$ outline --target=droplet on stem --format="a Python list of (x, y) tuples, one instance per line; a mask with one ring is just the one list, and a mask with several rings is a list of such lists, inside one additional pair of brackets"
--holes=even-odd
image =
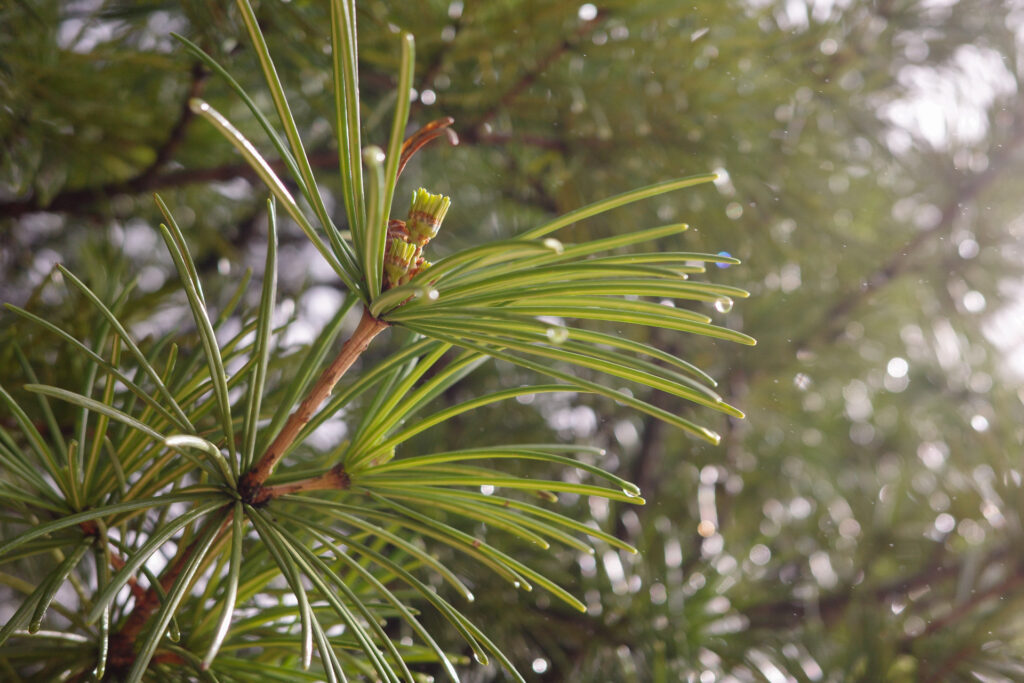
[(430, 287), (421, 287), (416, 289), (415, 296), (420, 299), (425, 299), (428, 301), (436, 301), (439, 297), (439, 292), (436, 288)]
[(558, 240), (554, 238), (547, 238), (543, 240), (544, 246), (552, 250), (557, 254), (563, 253), (564, 247), (562, 243)]
[(731, 311), (733, 307), (733, 301), (731, 298), (723, 296), (716, 299), (714, 303), (714, 308), (721, 313), (727, 313)]
[(547, 327), (545, 334), (552, 344), (561, 344), (568, 340), (569, 336), (569, 331), (566, 327), (558, 326)]

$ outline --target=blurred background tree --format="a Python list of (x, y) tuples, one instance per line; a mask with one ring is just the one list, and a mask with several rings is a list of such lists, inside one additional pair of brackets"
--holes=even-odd
[[(535, 441), (558, 436), (608, 448), (605, 466), (643, 487), (645, 508), (569, 499), (571, 513), (640, 547), (639, 558), (610, 548), (593, 557), (565, 550), (535, 559), (539, 570), (573, 588), (590, 606), (585, 617), (538, 595), (518, 594), (494, 577), (478, 579), (469, 613), (537, 680), (709, 681), (948, 680), (1014, 681), (1024, 679), (1024, 574), (1022, 513), (1024, 200), (1020, 191), (1024, 134), (1024, 4), (1016, 0), (734, 0), (570, 2), (423, 0), (359, 3), (361, 82), (368, 142), (385, 143), (396, 70), (395, 26), (416, 34), (418, 55), (411, 129), (444, 115), (454, 116), (461, 144), (420, 153), (403, 177), (400, 193), (422, 184), (454, 197), (439, 250), (497, 239), (600, 197), (671, 177), (716, 170), (720, 181), (576, 227), (586, 237), (677, 220), (690, 222), (686, 250), (730, 252), (745, 261), (715, 278), (752, 290), (753, 299), (717, 318), (760, 339), (755, 351), (689, 338), (686, 353), (722, 381), (724, 395), (749, 414), (743, 423), (720, 418), (723, 445), (714, 448), (623, 410), (557, 395), (476, 413), (446, 436), (460, 447), (497, 432)], [(48, 287), (55, 263), (66, 263), (102, 294), (136, 276), (144, 296), (128, 312), (139, 335), (172, 329), (188, 316), (183, 300), (165, 295), (172, 264), (156, 246), (158, 215), (148, 194), (159, 190), (175, 209), (201, 270), (221, 274), (225, 298), (245, 268), (262, 264), (265, 195), (241, 159), (185, 106), (198, 93), (244, 127), (256, 127), (236, 98), (167, 36), (177, 30), (215, 55), (250, 92), (262, 94), (259, 71), (234, 13), (216, 3), (18, 0), (0, 5), (0, 297), (86, 333), (94, 322)], [(326, 178), (337, 169), (328, 114), (332, 105), (324, 2), (260, 2), (258, 15), (316, 166)], [(289, 342), (306, 344), (342, 299), (330, 270), (320, 267), (297, 227), (286, 222), (281, 233), (282, 291), (293, 314)], [(20, 338), (45, 383), (73, 370), (52, 340), (4, 317), (0, 333), (0, 384), (23, 383), (10, 341)], [(519, 370), (500, 364), (472, 380), (483, 385), (505, 382)], [(501, 680), (498, 670), (476, 666), (466, 680)], [(659, 333), (649, 342), (678, 351), (678, 336)]]

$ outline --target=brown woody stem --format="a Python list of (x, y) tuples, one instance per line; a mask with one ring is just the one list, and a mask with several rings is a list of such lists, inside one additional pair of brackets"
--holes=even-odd
[[(155, 585), (140, 595), (136, 594), (136, 600), (133, 610), (116, 634), (112, 635), (110, 639), (108, 661), (110, 668), (116, 671), (129, 668), (135, 660), (135, 642), (147, 622), (160, 603), (160, 594)], [(171, 589), (187, 563), (195, 553), (204, 532), (200, 531), (190, 545), (164, 570), (159, 579), (160, 586), (165, 593)], [(207, 517), (203, 529), (209, 529), (209, 524), (214, 523), (220, 524), (214, 544), (220, 541), (230, 526), (232, 518), (230, 505), (221, 509), (225, 513), (223, 518), (215, 514)]]
[(386, 328), (389, 324), (373, 317), (365, 308), (362, 317), (352, 336), (346, 341), (337, 357), (322, 374), (308, 395), (287, 421), (261, 458), (239, 482), (239, 491), (243, 499), (252, 504), (270, 499), (261, 490), (265, 482), (304, 426), (309, 423), (316, 411), (331, 393), (335, 385), (377, 335)]
[(319, 490), (344, 490), (349, 488), (351, 484), (350, 478), (343, 465), (339, 463), (323, 474), (313, 477), (294, 482), (262, 487), (255, 495), (253, 501), (253, 505), (261, 505), (280, 496), (295, 493)]

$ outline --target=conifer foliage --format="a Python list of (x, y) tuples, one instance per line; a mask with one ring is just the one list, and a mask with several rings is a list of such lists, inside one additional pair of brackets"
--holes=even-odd
[[(457, 441), (408, 442), (489, 404), (551, 394), (598, 395), (714, 443), (719, 434), (621, 386), (643, 386), (737, 418), (743, 414), (716, 394), (711, 378), (687, 360), (617, 332), (623, 326), (660, 329), (748, 344), (754, 340), (676, 302), (730, 302), (747, 292), (701, 279), (707, 264), (737, 264), (731, 256), (666, 249), (687, 226), (676, 223), (582, 241), (559, 240), (564, 228), (625, 205), (710, 181), (712, 174), (670, 180), (601, 200), (507, 238), (489, 241), (427, 261), (429, 247), (457, 199), (416, 189), (405, 220), (393, 217), (398, 177), (412, 155), (451, 123), (441, 119), (407, 139), (415, 44), (410, 32), (394, 36), (401, 57), (387, 149), (363, 144), (355, 2), (332, 0), (330, 54), (345, 231), (328, 209), (256, 15), (247, 0), (236, 5), (264, 79), (264, 94), (248, 92), (199, 46), (178, 35), (179, 45), (235, 91), (260, 128), (252, 138), (206, 101), (192, 97), (188, 106), (238, 151), (269, 193), (265, 261), (255, 310), (243, 309), (251, 288), (243, 279), (230, 303), (217, 309), (173, 208), (158, 194), (159, 234), (177, 273), (176, 293), (186, 301), (194, 333), (139, 340), (125, 316), (134, 296), (128, 287), (107, 298), (61, 265), (55, 274), (98, 322), (85, 340), (25, 307), (7, 306), (20, 322), (59, 338), (79, 370), (64, 386), (38, 382), (26, 359), (28, 406), (3, 389), (0, 397), (13, 420), (0, 431), (5, 533), (0, 561), (40, 567), (32, 581), (5, 575), (18, 596), (16, 610), (0, 631), (6, 667), (16, 677), (177, 681), (182, 674), (215, 680), (318, 679), (416, 680), (418, 670), (438, 671), (455, 681), (470, 652), (481, 665), (493, 660), (519, 681), (518, 664), (464, 610), (476, 572), (493, 572), (521, 591), (541, 591), (583, 613), (587, 607), (574, 591), (533, 568), (530, 557), (510, 551), (499, 532), (527, 541), (540, 553), (554, 544), (591, 553), (595, 544), (636, 552), (632, 545), (559, 511), (560, 496), (582, 496), (627, 504), (643, 504), (638, 487), (600, 466), (603, 450), (572, 442), (500, 442), (464, 447)], [(279, 372), (277, 306), (279, 210), (298, 226), (348, 294), (290, 373)], [(524, 380), (447, 403), (438, 402), (491, 360), (524, 370)], [(341, 416), (349, 437), (310, 457), (293, 457), (320, 426)], [(441, 615), (463, 643), (439, 639), (421, 622), (421, 609)], [(474, 562), (457, 570), (437, 555), (442, 546)], [(363, 353), (389, 332), (388, 352), (364, 363)], [(575, 471), (573, 477), (544, 477), (550, 466)], [(272, 116), (254, 104), (269, 94)], [(280, 160), (275, 167), (260, 150), (268, 146)], [(516, 474), (503, 467), (509, 460), (526, 463)]]
[(105, 0), (0, 1), (0, 301), (0, 365), (0, 546), (0, 680), (86, 680), (103, 660), (105, 679), (323, 680), (340, 670), (353, 680), (429, 677), (470, 681), (588, 681), (1024, 681), (1021, 358), (1024, 221), (1024, 67), (1020, 0), (575, 0), (381, 0), (230, 3)]

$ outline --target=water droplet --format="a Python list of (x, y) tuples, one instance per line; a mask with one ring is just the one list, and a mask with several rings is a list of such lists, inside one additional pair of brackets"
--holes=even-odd
[[(729, 268), (733, 264), (727, 263), (716, 263), (716, 266), (721, 269)], [(731, 257), (730, 253), (726, 251), (721, 251), (716, 255), (724, 257)]]
[(546, 328), (545, 333), (548, 339), (554, 344), (561, 344), (568, 340), (569, 336), (569, 331), (566, 327), (556, 326)]
[(721, 313), (727, 313), (731, 311), (733, 307), (733, 300), (728, 297), (723, 296), (716, 299), (714, 303), (714, 308)]
[(518, 589), (521, 587), (521, 583), (518, 581), (514, 581), (513, 583), (513, 587), (517, 589)]
[(986, 306), (986, 300), (983, 293), (973, 290), (966, 293), (963, 297), (963, 306), (968, 312), (975, 313), (983, 311)]
[(554, 238), (547, 238), (543, 240), (543, 245), (553, 251), (557, 254), (563, 253), (564, 247), (562, 243), (558, 240)]
[(429, 301), (436, 301), (439, 297), (439, 291), (432, 287), (421, 287), (416, 289), (415, 296), (419, 299), (425, 299)]
[(474, 602), (475, 600), (475, 596), (472, 592), (468, 591), (467, 591), (464, 596), (467, 601), (470, 602)]
[(641, 496), (640, 491), (623, 488), (622, 493), (626, 496), (630, 498), (637, 498)]
[(483, 654), (478, 652), (474, 652), (474, 658), (479, 664), (483, 665), (487, 665), (489, 659)]

